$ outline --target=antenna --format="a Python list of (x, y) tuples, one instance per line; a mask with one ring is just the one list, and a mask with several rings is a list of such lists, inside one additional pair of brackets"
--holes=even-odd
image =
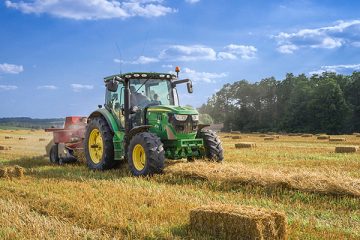
[(122, 65), (123, 63), (122, 58), (122, 54), (120, 49), (116, 41), (115, 43), (120, 59), (119, 58), (120, 62), (120, 74), (122, 74)]
[[(149, 35), (149, 31), (151, 30), (148, 30), (146, 34), (146, 35), (143, 47), (141, 53), (139, 57), (143, 56), (146, 45), (148, 40)], [(142, 70), (142, 66), (140, 66), (141, 72)]]

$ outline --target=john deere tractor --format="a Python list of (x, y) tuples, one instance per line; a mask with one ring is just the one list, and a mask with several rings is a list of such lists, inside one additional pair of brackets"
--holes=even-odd
[(165, 159), (187, 159), (191, 161), (202, 158), (219, 162), (223, 161), (223, 149), (220, 141), (214, 131), (203, 129), (209, 125), (203, 125), (199, 123), (199, 113), (191, 107), (179, 106), (179, 97), (177, 91), (177, 85), (186, 83), (188, 92), (192, 93), (192, 82), (188, 79), (178, 80), (178, 67), (177, 74), (161, 73), (148, 73), (138, 72), (114, 75), (105, 78), (106, 92), (104, 108), (101, 106), (89, 116), (85, 134), (84, 149), (88, 167), (91, 169), (104, 170), (113, 168), (120, 161), (127, 161), (133, 175), (137, 176), (144, 175), (150, 175), (162, 172)]

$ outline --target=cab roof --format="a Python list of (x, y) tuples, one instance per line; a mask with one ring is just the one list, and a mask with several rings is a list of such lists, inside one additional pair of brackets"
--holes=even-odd
[(169, 80), (173, 80), (177, 79), (176, 75), (168, 73), (147, 72), (129, 72), (131, 73), (118, 74), (112, 75), (104, 78), (105, 83), (106, 82), (112, 80), (116, 77), (118, 77), (122, 79), (158, 79)]

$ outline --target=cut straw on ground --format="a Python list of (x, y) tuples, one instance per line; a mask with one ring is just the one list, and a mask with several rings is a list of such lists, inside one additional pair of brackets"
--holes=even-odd
[(332, 195), (341, 195), (355, 197), (360, 197), (360, 180), (355, 178), (347, 177), (335, 172), (313, 172), (302, 170), (303, 171), (293, 172), (268, 169), (249, 168), (241, 164), (233, 164), (221, 165), (215, 163), (211, 164), (204, 162), (197, 162), (192, 164), (180, 163), (174, 164), (166, 168), (165, 171), (168, 175), (184, 178), (196, 179), (213, 182), (218, 182), (222, 188), (234, 188), (246, 185), (259, 186), (272, 189), (279, 188), (283, 188), (291, 190), (297, 190), (314, 193)]

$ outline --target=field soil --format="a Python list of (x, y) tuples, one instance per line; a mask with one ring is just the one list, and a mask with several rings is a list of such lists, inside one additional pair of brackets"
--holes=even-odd
[[(185, 160), (177, 161), (167, 161), (164, 173), (151, 177), (132, 177), (125, 163), (113, 170), (102, 172), (89, 170), (84, 163), (54, 165), (49, 162), (44, 146), (51, 140), (52, 135), (40, 130), (0, 130), (0, 146), (4, 146), (4, 150), (0, 150), (0, 168), (19, 166), (24, 168), (24, 178), (0, 178), (0, 239), (218, 239), (191, 229), (189, 223), (189, 214), (192, 209), (205, 205), (228, 204), (239, 206), (259, 207), (284, 213), (287, 219), (289, 239), (360, 239), (360, 152), (348, 153), (335, 153), (335, 146), (360, 146), (360, 139), (353, 135), (330, 136), (334, 138), (346, 138), (345, 142), (331, 142), (326, 139), (321, 141), (315, 136), (306, 137), (281, 135), (272, 141), (266, 141), (258, 134), (237, 134), (241, 139), (233, 139), (226, 134), (220, 134), (225, 152), (225, 161), (221, 164), (202, 161), (189, 162)], [(237, 142), (252, 142), (256, 144), (256, 148), (234, 148)]]

